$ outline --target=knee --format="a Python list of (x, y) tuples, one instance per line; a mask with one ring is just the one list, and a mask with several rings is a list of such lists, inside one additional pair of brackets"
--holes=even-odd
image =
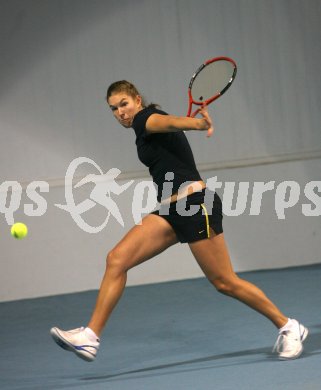
[(107, 254), (106, 263), (106, 269), (111, 270), (118, 272), (126, 272), (127, 270), (125, 264), (126, 264), (125, 255), (118, 249), (113, 249)]
[(235, 296), (235, 292), (237, 288), (237, 278), (229, 278), (231, 279), (225, 278), (218, 278), (211, 281), (211, 282), (219, 293), (229, 296)]

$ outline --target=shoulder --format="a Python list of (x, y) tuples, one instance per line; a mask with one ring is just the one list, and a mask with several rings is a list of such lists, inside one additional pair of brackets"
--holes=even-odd
[(149, 117), (154, 114), (167, 115), (168, 115), (166, 112), (161, 110), (154, 106), (149, 106), (144, 108), (136, 114), (133, 120), (132, 126), (137, 136), (146, 133), (146, 123)]
[(153, 106), (149, 107), (149, 106), (144, 108), (135, 115), (133, 122), (133, 127), (138, 123), (144, 121), (146, 122), (150, 115), (154, 114), (168, 115), (166, 112), (161, 110), (156, 107)]

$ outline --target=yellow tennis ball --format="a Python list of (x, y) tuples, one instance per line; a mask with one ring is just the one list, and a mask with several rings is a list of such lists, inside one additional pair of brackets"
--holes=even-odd
[(28, 229), (27, 226), (23, 223), (15, 223), (11, 228), (11, 234), (14, 238), (19, 239), (25, 238), (28, 233)]

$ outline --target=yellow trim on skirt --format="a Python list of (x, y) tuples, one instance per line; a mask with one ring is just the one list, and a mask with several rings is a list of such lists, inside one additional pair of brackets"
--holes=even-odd
[(210, 232), (209, 219), (207, 210), (204, 204), (201, 204), (201, 206), (204, 212), (205, 212), (206, 226), (207, 233), (207, 237), (210, 238)]

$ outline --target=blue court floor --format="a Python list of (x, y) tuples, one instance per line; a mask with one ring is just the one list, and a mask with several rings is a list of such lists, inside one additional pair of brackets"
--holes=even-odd
[(56, 325), (66, 330), (85, 325), (94, 304), (97, 292), (93, 291), (35, 299), (0, 303), (0, 336), (1, 340), (0, 389), (18, 389), (43, 390), (56, 389), (167, 390), (257, 390), (321, 390), (321, 265), (307, 267), (257, 272), (242, 273), (240, 276), (256, 284), (290, 317), (297, 318), (309, 328), (310, 334), (305, 344), (305, 351), (299, 360), (279, 362), (271, 351), (277, 336), (274, 326), (265, 318), (238, 302), (217, 293), (205, 278), (127, 288), (104, 333), (99, 354), (95, 362), (91, 363), (84, 362), (71, 353), (60, 349), (52, 340), (49, 334), (50, 327)]

